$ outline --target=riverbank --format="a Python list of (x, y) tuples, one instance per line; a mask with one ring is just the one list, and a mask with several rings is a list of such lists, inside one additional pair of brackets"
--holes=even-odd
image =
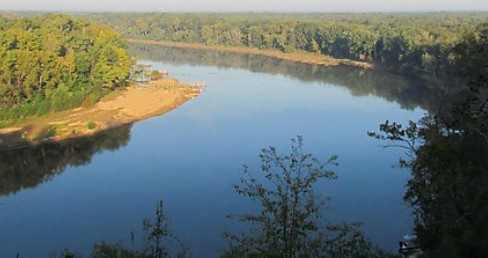
[(286, 53), (274, 50), (263, 50), (255, 48), (228, 46), (214, 46), (195, 43), (174, 42), (166, 41), (145, 40), (137, 39), (127, 39), (128, 42), (135, 43), (164, 46), (169, 47), (198, 49), (216, 51), (230, 52), (244, 54), (248, 54), (265, 56), (307, 64), (326, 66), (335, 66), (344, 65), (364, 68), (365, 69), (373, 69), (373, 64), (366, 62), (354, 61), (347, 59), (338, 59), (316, 53), (310, 53), (306, 52), (300, 53)]
[(166, 113), (181, 105), (187, 101), (199, 95), (202, 89), (183, 84), (174, 79), (160, 79), (143, 86), (132, 86), (125, 89), (119, 90), (108, 95), (95, 105), (87, 108), (80, 108), (59, 112), (40, 118), (35, 118), (14, 127), (0, 128), (0, 149), (12, 148), (35, 145), (44, 142), (57, 141), (93, 135), (100, 132), (126, 124), (128, 124)]

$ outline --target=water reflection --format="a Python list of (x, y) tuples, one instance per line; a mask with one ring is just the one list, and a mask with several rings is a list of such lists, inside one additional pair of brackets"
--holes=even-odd
[(24, 189), (34, 188), (43, 183), (51, 180), (56, 176), (60, 174), (69, 166), (75, 167), (88, 164), (96, 153), (106, 150), (116, 150), (126, 145), (130, 138), (130, 132), (132, 125), (125, 125), (120, 127), (102, 132), (93, 136), (40, 145), (26, 148), (3, 151), (0, 152), (0, 196), (14, 194)]
[(366, 71), (362, 69), (343, 66), (337, 67), (324, 67), (316, 65), (306, 65), (294, 62), (269, 57), (225, 52), (180, 48), (174, 48), (140, 44), (130, 44), (130, 52), (141, 59), (162, 62), (168, 62), (178, 65), (201, 65), (218, 67), (220, 69), (245, 69), (256, 73), (279, 74), (306, 82), (322, 82), (348, 88), (353, 96), (365, 96), (371, 94), (381, 97), (391, 102), (398, 102), (403, 109), (413, 109), (419, 107), (426, 110), (432, 110), (438, 106), (438, 100), (449, 92), (446, 87), (439, 87), (438, 83), (411, 79), (406, 77), (385, 72), (380, 70)]
[[(411, 229), (409, 212), (401, 201), (406, 180), (404, 173), (392, 173), (391, 165), (395, 163), (398, 156), (394, 153), (390, 155), (377, 147), (377, 142), (367, 138), (365, 133), (389, 117), (403, 121), (418, 119), (423, 111), (400, 110), (398, 105), (373, 96), (353, 97), (347, 90), (330, 84), (323, 76), (348, 83), (373, 84), (359, 80), (371, 76), (358, 70), (342, 68), (328, 69), (270, 59), (253, 57), (230, 59), (225, 55), (215, 63), (222, 64), (221, 68), (201, 62), (199, 57), (172, 56), (171, 52), (161, 48), (163, 54), (151, 53), (153, 57), (164, 61), (151, 64), (156, 68), (166, 68), (184, 81), (203, 80), (209, 84), (204, 94), (170, 113), (138, 123), (132, 127), (130, 144), (118, 151), (93, 154), (105, 148), (95, 147), (108, 139), (93, 140), (83, 144), (72, 152), (68, 149), (44, 159), (40, 150), (32, 158), (20, 151), (10, 155), (19, 168), (5, 174), (3, 194), (16, 192), (0, 199), (4, 208), (0, 214), (2, 229), (0, 257), (13, 257), (21, 249), (23, 257), (48, 257), (49, 252), (66, 248), (78, 251), (87, 257), (94, 243), (104, 240), (112, 242), (125, 237), (129, 232), (140, 227), (140, 219), (151, 215), (155, 200), (164, 199), (175, 230), (199, 257), (216, 257), (227, 245), (221, 237), (224, 228), (237, 233), (240, 225), (234, 225), (224, 219), (227, 214), (245, 214), (253, 211), (254, 206), (232, 195), (232, 184), (238, 180), (243, 162), (258, 169), (256, 150), (271, 145), (281, 148), (290, 137), (299, 134), (305, 135), (309, 151), (320, 157), (339, 154), (341, 164), (337, 169), (340, 180), (324, 187), (320, 186), (317, 193), (332, 197), (330, 219), (335, 222), (360, 220), (364, 222), (365, 233), (375, 243), (390, 250), (397, 249), (397, 239)], [(112, 137), (124, 145), (128, 136), (128, 130), (121, 135)], [(39, 160), (31, 165), (39, 168), (25, 169), (21, 166), (30, 159)], [(243, 58), (243, 68), (253, 65), (254, 73), (234, 65)], [(196, 59), (195, 65), (178, 65)], [(22, 183), (15, 181), (15, 176), (24, 177)], [(216, 55), (201, 51), (195, 55)], [(356, 74), (350, 78), (339, 78), (343, 75)], [(45, 147), (44, 153), (57, 153)], [(69, 167), (84, 163), (91, 163), (75, 168)], [(289, 69), (291, 75), (284, 75), (285, 69)], [(35, 190), (21, 191), (36, 186)], [(297, 75), (308, 81), (304, 83)], [(224, 63), (230, 66), (224, 70)], [(4, 162), (4, 167), (11, 166)]]

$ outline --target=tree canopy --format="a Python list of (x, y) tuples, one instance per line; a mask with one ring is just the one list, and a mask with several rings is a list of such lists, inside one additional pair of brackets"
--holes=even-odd
[(455, 47), (458, 61), (465, 66), (459, 72), (468, 88), (449, 100), (448, 108), (439, 110), (416, 123), (410, 122), (408, 126), (387, 122), (381, 125), (382, 134), (370, 133), (374, 137), (390, 141), (395, 145), (406, 148), (412, 159), (402, 160), (401, 164), (409, 169), (412, 175), (404, 198), (414, 208), (415, 232), (418, 237), (418, 244), (423, 251), (426, 257), (488, 257), (488, 191), (486, 187), (488, 183), (488, 163), (486, 157), (488, 153), (488, 89), (487, 72), (488, 30), (485, 23), (475, 32), (469, 34)]
[(79, 106), (84, 100), (88, 104), (92, 103), (111, 90), (115, 88), (127, 85), (130, 66), (130, 59), (124, 48), (124, 44), (119, 35), (116, 31), (105, 25), (91, 23), (84, 19), (61, 15), (44, 15), (25, 18), (10, 18), (0, 16), (0, 124), (10, 118), (41, 114), (53, 110), (60, 110)]
[(164, 13), (115, 13), (83, 14), (91, 20), (110, 24), (126, 37), (170, 41), (200, 43), (211, 45), (245, 46), (254, 48), (279, 50), (285, 52), (302, 51), (319, 53), (338, 58), (375, 62), (396, 71), (437, 76), (451, 73), (455, 60), (452, 48), (461, 40), (465, 34), (475, 30), (478, 25), (488, 20), (488, 13), (478, 12), (476, 13), (444, 13), (340, 14), (321, 13), (313, 14), (274, 14), (266, 13), (214, 14), (202, 13), (198, 14)]

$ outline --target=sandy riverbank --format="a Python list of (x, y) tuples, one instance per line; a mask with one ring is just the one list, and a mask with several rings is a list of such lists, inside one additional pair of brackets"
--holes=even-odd
[(258, 55), (272, 57), (284, 60), (292, 61), (307, 64), (326, 66), (332, 66), (345, 65), (364, 68), (365, 69), (373, 69), (373, 64), (371, 63), (358, 61), (354, 61), (346, 59), (338, 59), (317, 53), (310, 53), (306, 52), (300, 53), (286, 53), (274, 50), (263, 50), (254, 48), (227, 46), (213, 46), (201, 44), (178, 42), (131, 39), (127, 39), (127, 42), (154, 45), (158, 45), (170, 47), (200, 49), (204, 50), (219, 51), (232, 52), (236, 53)]
[(88, 108), (81, 108), (65, 111), (41, 118), (37, 118), (18, 126), (0, 129), (0, 148), (9, 148), (33, 145), (49, 141), (56, 141), (79, 137), (92, 135), (108, 129), (142, 120), (147, 118), (165, 113), (181, 105), (188, 100), (193, 98), (199, 94), (201, 90), (189, 85), (184, 85), (173, 79), (164, 79), (152, 82), (148, 85), (143, 87), (132, 86), (109, 95), (93, 106)]

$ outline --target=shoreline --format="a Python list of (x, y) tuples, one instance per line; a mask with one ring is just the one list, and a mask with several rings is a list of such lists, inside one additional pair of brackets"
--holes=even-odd
[(129, 124), (167, 113), (199, 95), (202, 89), (185, 84), (173, 79), (160, 79), (143, 86), (131, 86), (111, 93), (89, 108), (78, 108), (54, 113), (45, 117), (34, 117), (28, 121), (21, 124), (8, 127), (0, 128), (0, 150), (7, 150), (35, 146), (40, 144), (57, 142), (84, 137), (89, 137), (120, 126)]
[(180, 48), (200, 49), (203, 50), (217, 51), (256, 55), (276, 58), (284, 60), (307, 64), (324, 66), (328, 67), (344, 65), (368, 69), (373, 69), (374, 65), (371, 63), (346, 59), (338, 59), (328, 56), (320, 54), (307, 52), (299, 53), (297, 52), (287, 53), (275, 50), (263, 50), (254, 48), (231, 46), (222, 46), (206, 45), (198, 43), (175, 42), (169, 41), (148, 40), (140, 39), (126, 39), (127, 42), (131, 43), (135, 43)]
[[(147, 86), (130, 86), (123, 90), (116, 91), (106, 96), (99, 102), (89, 108), (78, 108), (54, 113), (45, 117), (35, 117), (18, 125), (0, 128), (0, 150), (6, 150), (34, 146), (45, 143), (49, 143), (91, 136), (113, 128), (147, 119), (156, 116), (164, 114), (180, 106), (189, 100), (199, 95), (201, 91), (195, 87), (183, 84), (174, 79), (161, 79), (152, 82)], [(227, 52), (265, 56), (299, 63), (324, 66), (328, 67), (344, 65), (367, 69), (373, 69), (373, 64), (365, 62), (337, 59), (320, 54), (312, 53), (286, 53), (275, 50), (263, 50), (255, 48), (228, 46), (215, 46), (193, 43), (132, 39), (126, 39), (130, 43), (135, 43), (180, 48), (185, 48)]]

